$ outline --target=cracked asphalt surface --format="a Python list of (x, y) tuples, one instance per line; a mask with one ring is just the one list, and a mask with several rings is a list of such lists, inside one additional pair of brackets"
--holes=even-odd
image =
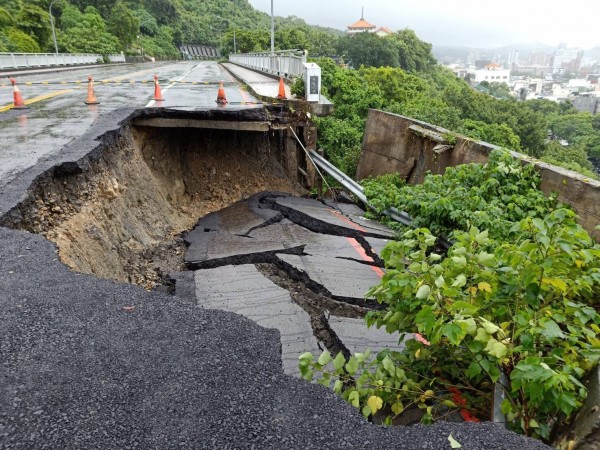
[[(194, 304), (194, 292), (183, 285), (175, 297), (72, 272), (58, 260), (55, 246), (42, 237), (0, 226), (0, 449), (59, 449), (72, 448), (125, 449), (172, 449), (193, 448), (222, 449), (268, 448), (313, 449), (359, 448), (448, 449), (450, 433), (466, 449), (537, 449), (548, 448), (537, 441), (513, 434), (492, 423), (441, 423), (431, 426), (384, 428), (369, 423), (353, 408), (327, 389), (284, 374), (281, 364), (280, 334), (233, 313), (199, 308)], [(78, 139), (14, 176), (0, 187), (0, 223), (7, 224), (20, 212), (17, 207), (35, 178), (85, 170), (101, 146), (110, 142), (110, 134), (135, 113), (130, 108), (99, 116), (94, 126)]]

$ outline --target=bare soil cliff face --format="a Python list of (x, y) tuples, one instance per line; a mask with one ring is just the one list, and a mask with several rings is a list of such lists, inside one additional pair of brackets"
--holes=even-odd
[(22, 208), (23, 220), (17, 227), (42, 234), (57, 244), (60, 259), (74, 270), (118, 281), (134, 283), (150, 288), (162, 283), (169, 272), (182, 268), (184, 245), (178, 235), (191, 228), (200, 217), (263, 190), (302, 193), (302, 187), (287, 179), (282, 169), (270, 154), (268, 133), (202, 129), (168, 129), (124, 127), (109, 146), (102, 148), (100, 157), (93, 160), (84, 172), (62, 176), (45, 177), (31, 191), (27, 207)]

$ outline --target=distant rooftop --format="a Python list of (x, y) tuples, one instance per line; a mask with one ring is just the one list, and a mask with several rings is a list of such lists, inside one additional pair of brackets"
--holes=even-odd
[(376, 26), (367, 22), (364, 18), (361, 18), (360, 20), (356, 22), (352, 25), (350, 25), (346, 28), (351, 29), (372, 29), (376, 28)]
[(353, 33), (367, 31), (373, 32), (376, 27), (375, 25), (371, 24), (364, 19), (364, 6), (361, 11), (361, 16), (360, 20), (353, 24), (348, 26), (347, 33)]

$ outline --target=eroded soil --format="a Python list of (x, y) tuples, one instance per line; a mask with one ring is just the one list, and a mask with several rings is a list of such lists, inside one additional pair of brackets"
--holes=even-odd
[(165, 282), (167, 273), (182, 269), (185, 246), (179, 235), (192, 227), (198, 218), (260, 191), (271, 190), (292, 193), (304, 193), (303, 189), (286, 177), (281, 167), (269, 155), (268, 136), (264, 133), (221, 130), (132, 128), (128, 127), (120, 131), (113, 144), (103, 149), (100, 157), (92, 162), (90, 168), (81, 173), (49, 176), (37, 185), (30, 201), (22, 206), (24, 219), (18, 227), (43, 235), (57, 244), (61, 260), (74, 270), (118, 281), (139, 284), (149, 289)]

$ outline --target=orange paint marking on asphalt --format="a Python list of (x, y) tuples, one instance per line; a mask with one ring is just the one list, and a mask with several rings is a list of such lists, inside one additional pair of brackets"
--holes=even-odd
[(350, 220), (337, 211), (333, 210), (329, 210), (330, 213), (348, 224), (357, 230), (363, 232), (367, 232), (367, 230), (366, 230)]
[[(367, 254), (362, 246), (355, 238), (347, 237), (347, 240), (354, 249), (361, 257), (365, 261), (370, 262), (374, 262), (373, 258), (368, 255)], [(370, 265), (369, 267), (381, 278), (384, 274), (384, 271), (378, 267)]]

